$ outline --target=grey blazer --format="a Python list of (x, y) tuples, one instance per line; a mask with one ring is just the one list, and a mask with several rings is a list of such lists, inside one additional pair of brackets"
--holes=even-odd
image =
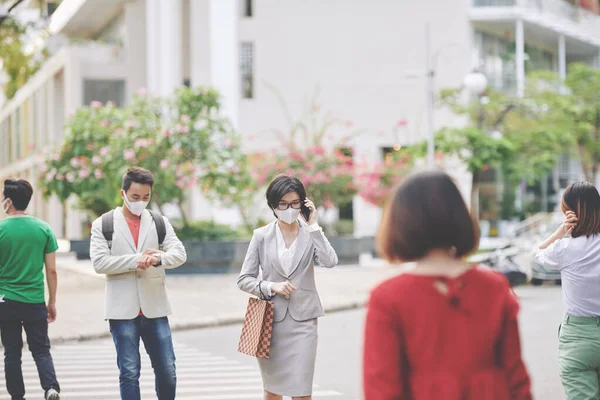
[(306, 223), (300, 220), (300, 227), (297, 239), (297, 250), (294, 256), (293, 263), (294, 267), (289, 275), (285, 273), (280, 264), (277, 245), (276, 221), (254, 231), (237, 283), (239, 288), (244, 291), (262, 298), (263, 297), (259, 288), (259, 271), (262, 271), (262, 292), (266, 295), (266, 283), (271, 282), (282, 282), (289, 281), (297, 288), (287, 300), (284, 296), (276, 295), (274, 298), (275, 322), (283, 320), (288, 312), (295, 321), (303, 321), (323, 316), (324, 312), (319, 296), (316, 289), (314, 274), (314, 259), (318, 259), (319, 265), (330, 268), (338, 264), (338, 258), (334, 250), (321, 231), (308, 232)]

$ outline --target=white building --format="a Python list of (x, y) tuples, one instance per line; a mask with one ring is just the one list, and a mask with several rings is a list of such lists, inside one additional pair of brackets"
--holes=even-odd
[[(64, 45), (48, 60), (40, 71), (0, 112), (0, 177), (23, 176), (34, 180), (37, 173), (35, 150), (60, 143), (64, 119), (76, 108), (92, 100), (126, 102), (138, 88), (145, 87), (154, 94), (167, 94), (183, 83), (215, 86), (223, 95), (226, 112), (243, 135), (255, 137), (245, 143), (250, 151), (276, 142), (269, 130), (286, 128), (287, 123), (273, 88), (280, 92), (293, 114), (298, 116), (318, 87), (320, 104), (340, 118), (373, 132), (386, 131), (389, 135), (362, 135), (353, 146), (356, 157), (381, 158), (383, 149), (395, 145), (397, 138), (392, 132), (398, 120), (405, 120), (408, 128), (398, 131), (398, 139), (406, 145), (425, 138), (425, 23), (431, 24), (432, 54), (436, 88), (459, 87), (465, 75), (479, 65), (495, 89), (522, 93), (528, 69), (552, 69), (564, 76), (568, 62), (581, 61), (600, 67), (600, 16), (560, 0), (471, 0), (423, 2), (400, 0), (63, 0), (51, 19), (51, 29)], [(70, 238), (81, 235), (80, 215), (68, 209), (64, 219), (59, 205), (36, 198), (32, 210)], [(373, 235), (380, 211), (358, 198), (354, 201), (353, 212), (356, 235)], [(435, 110), (435, 127), (458, 123), (447, 111)], [(192, 217), (207, 217), (206, 206), (190, 204)], [(215, 219), (228, 218), (216, 212)]]

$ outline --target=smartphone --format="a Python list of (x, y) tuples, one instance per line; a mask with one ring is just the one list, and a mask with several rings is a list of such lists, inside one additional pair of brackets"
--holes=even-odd
[(301, 213), (307, 222), (309, 221), (311, 213), (311, 210), (305, 205), (306, 197), (302, 199), (301, 212)]

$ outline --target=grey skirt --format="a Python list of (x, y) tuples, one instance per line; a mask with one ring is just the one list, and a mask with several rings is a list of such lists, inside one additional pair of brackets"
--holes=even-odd
[(269, 359), (258, 358), (258, 361), (265, 390), (271, 393), (284, 396), (295, 397), (308, 396), (312, 395), (313, 381), (318, 339), (318, 319), (313, 319), (300, 322), (294, 320), (288, 312), (282, 321), (273, 323), (273, 331)]

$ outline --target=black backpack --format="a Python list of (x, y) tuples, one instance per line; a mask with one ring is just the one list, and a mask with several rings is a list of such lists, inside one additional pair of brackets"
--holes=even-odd
[[(102, 232), (108, 244), (109, 250), (110, 251), (112, 247), (112, 242), (114, 230), (114, 210), (112, 210), (102, 215)], [(166, 236), (166, 228), (163, 217), (158, 213), (152, 210), (148, 210), (153, 218), (157, 233), (158, 236), (159, 250), (163, 251), (163, 243)]]

